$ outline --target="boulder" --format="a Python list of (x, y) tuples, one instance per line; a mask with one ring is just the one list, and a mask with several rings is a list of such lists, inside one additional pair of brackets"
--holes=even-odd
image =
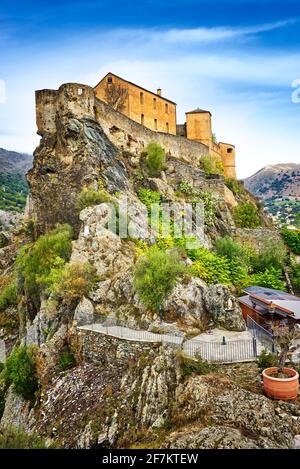
[(75, 320), (78, 326), (83, 326), (88, 324), (92, 324), (94, 321), (94, 308), (92, 302), (88, 299), (84, 297), (83, 297), (79, 303), (75, 310), (74, 316), (74, 320)]

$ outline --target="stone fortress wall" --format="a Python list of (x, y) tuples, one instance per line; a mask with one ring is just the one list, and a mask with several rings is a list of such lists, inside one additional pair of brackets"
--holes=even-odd
[(155, 141), (164, 148), (168, 157), (173, 157), (197, 167), (202, 156), (210, 154), (210, 147), (204, 144), (181, 136), (151, 130), (136, 122), (121, 113), (116, 111), (104, 102), (97, 99), (93, 88), (83, 84), (69, 83), (63, 85), (57, 90), (42, 90), (36, 91), (36, 118), (39, 135), (56, 132), (56, 116), (59, 111), (60, 115), (69, 114), (79, 118), (89, 118), (98, 122), (113, 144), (119, 148), (139, 156), (145, 149), (148, 143)]

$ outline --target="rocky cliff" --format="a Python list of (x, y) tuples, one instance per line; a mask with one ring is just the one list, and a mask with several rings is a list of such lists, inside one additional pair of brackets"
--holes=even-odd
[[(37, 386), (36, 393), (25, 400), (12, 385), (0, 390), (4, 410), (1, 422), (1, 432), (11, 425), (22, 428), (27, 434), (39, 433), (48, 445), (54, 442), (60, 447), (75, 448), (133, 447), (192, 448), (292, 448), (298, 429), (299, 404), (276, 404), (263, 396), (256, 365), (251, 365), (255, 388), (228, 377), (226, 365), (214, 366), (187, 358), (178, 348), (153, 342), (126, 340), (91, 331), (85, 334), (78, 326), (100, 322), (105, 325), (122, 325), (135, 329), (171, 334), (187, 339), (212, 326), (235, 331), (243, 331), (245, 326), (238, 303), (230, 287), (212, 281), (208, 284), (194, 276), (188, 275), (176, 284), (165, 302), (163, 319), (144, 306), (133, 286), (133, 271), (141, 249), (159, 241), (159, 234), (148, 227), (147, 210), (140, 199), (141, 189), (158, 193), (161, 202), (171, 202), (179, 205), (195, 196), (206, 202), (206, 217), (197, 236), (210, 248), (218, 237), (230, 234), (243, 237), (234, 227), (233, 209), (243, 200), (255, 202), (245, 190), (231, 192), (221, 175), (206, 175), (199, 164), (206, 147), (183, 138), (153, 132), (119, 114), (100, 101), (96, 100), (92, 89), (83, 85), (66, 84), (57, 91), (44, 90), (37, 93), (37, 121), (41, 142), (34, 154), (34, 164), (28, 176), (31, 191), (30, 224), (17, 232), (6, 247), (0, 250), (1, 281), (5, 285), (15, 274), (18, 279), (18, 295), (0, 312), (3, 326), (1, 333), (9, 354), (14, 343), (34, 347)], [(20, 261), (15, 268), (14, 261), (20, 247), (25, 244), (25, 252), (31, 253), (40, 235), (63, 223), (68, 223), (73, 229), (73, 239), (67, 263), (79, 271), (82, 266), (92, 266), (94, 283), (88, 291), (84, 290), (85, 277), (69, 277), (68, 290), (81, 292), (68, 298), (40, 286), (50, 281), (35, 271), (29, 280), (38, 283), (34, 304), (24, 278), (26, 274)], [(153, 140), (166, 150), (165, 167), (155, 177), (149, 175), (145, 166), (145, 148)], [(127, 203), (127, 223), (131, 236), (122, 237), (120, 233), (120, 212), (115, 214), (119, 221), (118, 230), (113, 230), (111, 224), (115, 206)], [(84, 188), (105, 196), (103, 201), (80, 210), (77, 203)], [(53, 282), (59, 272), (65, 255), (64, 251), (54, 259), (49, 273)], [(62, 240), (58, 237), (50, 248), (49, 259)], [(193, 261), (182, 252), (181, 262), (189, 267)], [(248, 365), (241, 365), (241, 377), (248, 376)], [(30, 266), (38, 269), (39, 259), (32, 257)], [(248, 230), (247, 236), (257, 238), (259, 232)], [(13, 316), (15, 323), (8, 321)]]

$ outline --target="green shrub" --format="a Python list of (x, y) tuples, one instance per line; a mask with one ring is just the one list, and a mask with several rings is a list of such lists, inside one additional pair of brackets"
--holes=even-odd
[(300, 255), (300, 230), (292, 230), (285, 228), (280, 232), (285, 243), (291, 250), (294, 254), (299, 255)]
[(264, 272), (265, 270), (273, 268), (277, 270), (282, 270), (286, 262), (287, 257), (287, 253), (285, 248), (282, 242), (273, 240), (266, 240), (263, 244), (258, 250), (254, 252), (251, 260), (254, 273), (255, 272)]
[(300, 290), (300, 264), (296, 263), (292, 263), (291, 267), (292, 281), (293, 285), (299, 290)]
[(151, 211), (151, 205), (154, 204), (160, 204), (161, 202), (161, 196), (159, 192), (144, 188), (140, 188), (138, 192), (138, 195), (141, 202), (147, 207), (148, 213), (152, 212)]
[(216, 367), (204, 360), (199, 356), (195, 359), (190, 358), (181, 354), (177, 356), (179, 361), (182, 379), (184, 380), (193, 374), (198, 375), (205, 375), (210, 373), (214, 371)]
[(0, 294), (0, 312), (3, 311), (10, 306), (16, 305), (17, 301), (17, 287), (14, 281), (4, 287), (1, 291)]
[(26, 434), (23, 430), (11, 426), (3, 428), (0, 432), (0, 449), (39, 449), (54, 448), (55, 445), (47, 446), (44, 438), (42, 438), (36, 434)]
[(215, 280), (219, 283), (226, 284), (231, 284), (230, 269), (228, 260), (224, 257), (220, 257), (215, 254), (207, 249), (203, 247), (188, 252), (189, 256), (194, 261), (191, 270), (192, 275), (200, 278), (209, 284), (213, 283)]
[(261, 217), (256, 206), (249, 202), (244, 202), (235, 207), (233, 212), (233, 216), (236, 226), (242, 228), (255, 228), (261, 226), (262, 222)]
[(66, 351), (62, 352), (59, 358), (58, 369), (59, 372), (62, 372), (71, 368), (75, 366), (76, 363), (74, 355), (70, 352), (69, 351)]
[(270, 352), (265, 349), (264, 348), (258, 357), (257, 362), (258, 366), (261, 371), (266, 368), (277, 366), (278, 366), (278, 358), (277, 354), (273, 353)]
[(11, 354), (7, 359), (5, 365), (2, 375), (7, 385), (13, 385), (14, 391), (25, 399), (29, 400), (33, 398), (38, 386), (38, 382), (36, 372), (36, 348), (33, 346), (25, 347), (27, 346), (20, 346), (14, 348)]
[(225, 237), (217, 239), (215, 243), (215, 250), (217, 255), (225, 257), (230, 260), (234, 260), (238, 259), (240, 263), (246, 264), (248, 267), (250, 262), (249, 257), (249, 253), (248, 249), (244, 247), (240, 244), (236, 242), (231, 238), (229, 236), (225, 236)]
[(79, 299), (88, 294), (98, 280), (96, 273), (96, 269), (89, 263), (69, 263), (60, 268), (56, 269), (52, 269), (50, 273), (41, 283), (46, 289), (50, 293), (57, 297), (62, 299), (66, 302), (69, 302), (75, 299)]
[(240, 182), (235, 179), (227, 178), (226, 177), (225, 182), (226, 186), (235, 194), (239, 194), (243, 192), (243, 188)]
[(148, 250), (144, 256), (140, 257), (135, 267), (134, 276), (134, 287), (144, 305), (152, 311), (157, 312), (167, 297), (172, 291), (176, 284), (178, 279), (186, 272), (186, 267), (182, 262), (178, 252), (174, 250), (168, 253), (160, 250), (155, 246)]
[(57, 269), (62, 268), (65, 263), (70, 259), (72, 248), (72, 229), (67, 225), (61, 225), (54, 230), (42, 236), (31, 246), (26, 246), (20, 250), (16, 263), (20, 286), (24, 291), (25, 294), (35, 307), (39, 308), (40, 294), (46, 289), (45, 285), (49, 284), (46, 279), (51, 273), (52, 269)]
[(78, 211), (80, 211), (88, 207), (90, 207), (101, 204), (102, 203), (106, 203), (111, 202), (111, 197), (104, 190), (96, 191), (90, 188), (84, 188), (79, 195), (77, 200), (76, 207)]
[(282, 279), (282, 271), (271, 267), (263, 272), (259, 272), (255, 274), (249, 276), (247, 280), (248, 286), (253, 285), (276, 289), (286, 291), (286, 287), (284, 282)]
[(145, 162), (150, 176), (154, 177), (158, 176), (164, 167), (166, 158), (165, 157), (165, 150), (158, 144), (154, 142), (153, 143), (149, 143), (146, 148), (146, 158)]
[(214, 174), (224, 174), (224, 169), (223, 165), (221, 161), (215, 157), (211, 155), (203, 155), (200, 160), (200, 166), (207, 175)]

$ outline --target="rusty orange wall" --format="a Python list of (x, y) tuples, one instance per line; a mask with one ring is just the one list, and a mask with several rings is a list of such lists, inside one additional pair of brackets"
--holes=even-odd
[[(125, 108), (122, 113), (136, 122), (141, 123), (141, 116), (144, 115), (144, 120), (143, 125), (152, 130), (156, 130), (160, 132), (167, 132), (176, 136), (176, 105), (171, 103), (163, 98), (153, 94), (136, 86), (114, 76), (112, 76), (113, 82), (124, 86), (128, 91), (128, 97)], [(99, 83), (95, 89), (96, 96), (103, 101), (106, 101), (105, 96), (105, 91), (107, 84), (107, 77)], [(143, 93), (143, 102), (141, 102), (140, 93)], [(155, 128), (155, 118), (157, 121), (157, 128)], [(154, 99), (156, 99), (156, 109), (154, 103)]]

